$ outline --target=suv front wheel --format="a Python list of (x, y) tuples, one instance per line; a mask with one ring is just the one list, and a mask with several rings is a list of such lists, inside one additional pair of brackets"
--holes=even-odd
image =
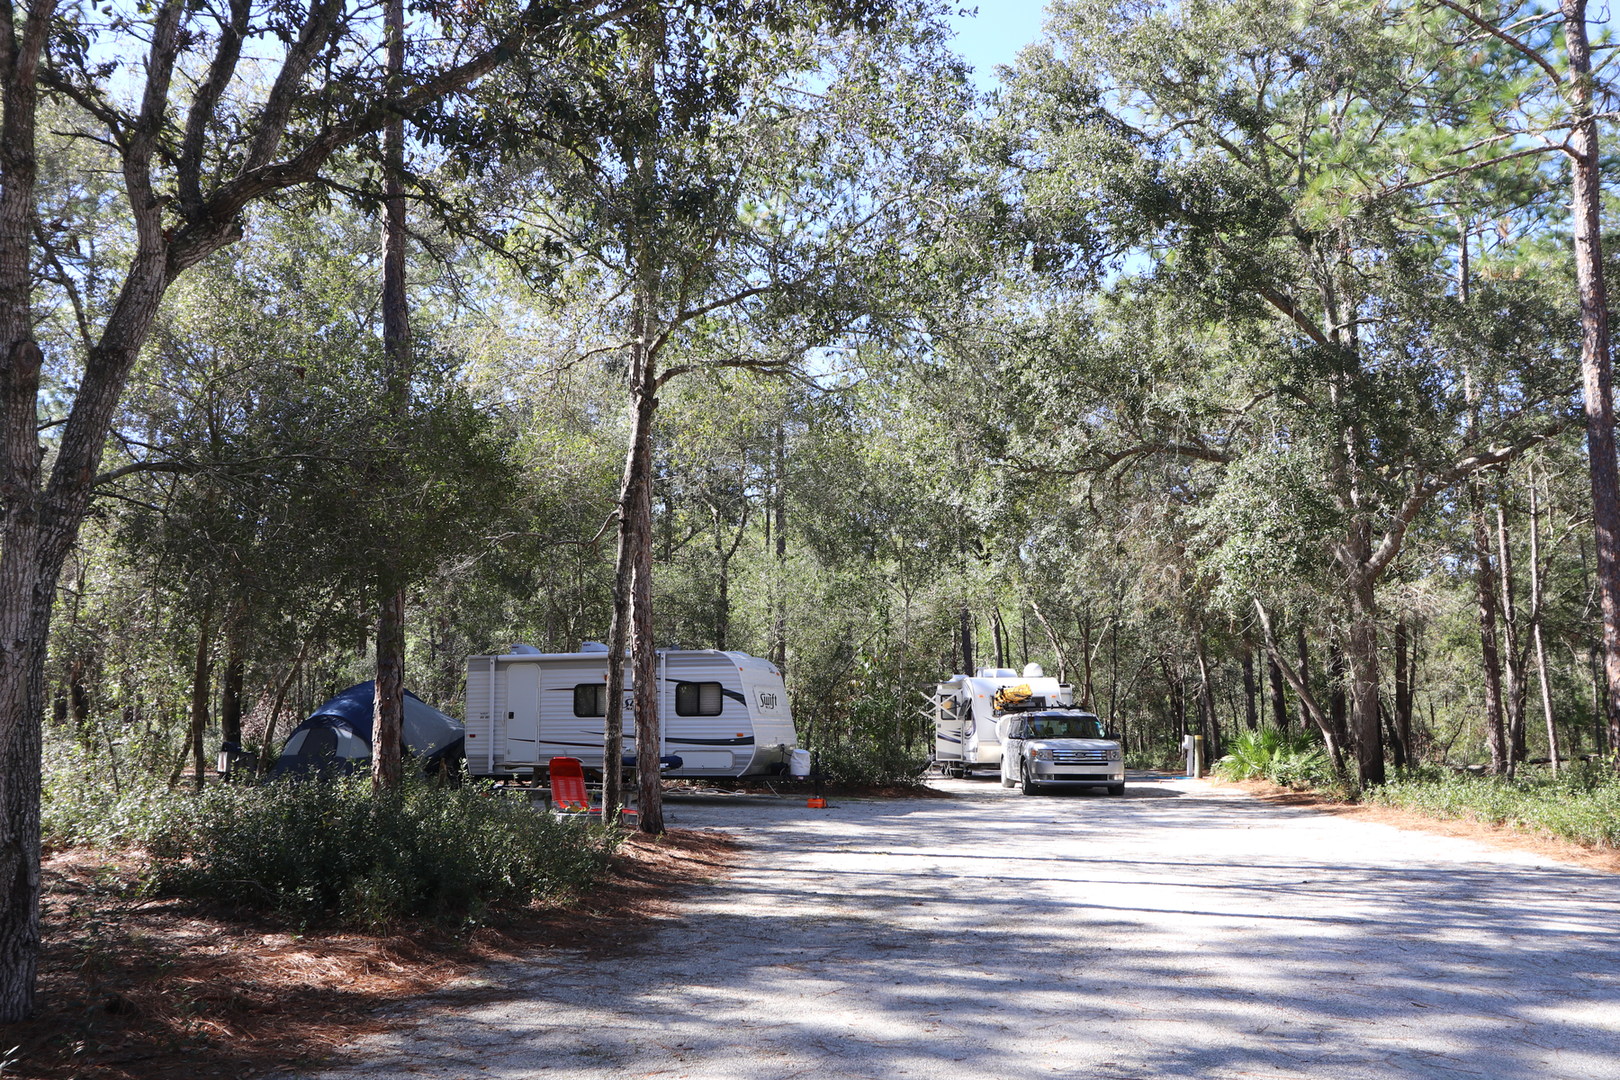
[(1020, 770), (1022, 786), (1022, 793), (1027, 796), (1037, 795), (1040, 791), (1040, 785), (1031, 778), (1028, 760), (1022, 760)]

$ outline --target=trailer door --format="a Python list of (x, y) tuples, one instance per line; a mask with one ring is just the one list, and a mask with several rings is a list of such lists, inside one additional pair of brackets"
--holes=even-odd
[(507, 735), (506, 760), (510, 763), (532, 764), (536, 762), (536, 748), (539, 714), (540, 686), (540, 665), (535, 663), (512, 663), (507, 668)]
[(935, 698), (935, 759), (939, 761), (959, 761), (964, 759), (964, 714), (971, 715), (971, 707), (965, 699), (949, 696), (940, 696)]

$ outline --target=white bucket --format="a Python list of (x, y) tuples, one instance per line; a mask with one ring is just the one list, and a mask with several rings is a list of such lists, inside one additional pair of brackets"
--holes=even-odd
[(811, 753), (807, 750), (795, 749), (790, 753), (789, 774), (794, 777), (807, 777), (811, 774), (812, 762)]

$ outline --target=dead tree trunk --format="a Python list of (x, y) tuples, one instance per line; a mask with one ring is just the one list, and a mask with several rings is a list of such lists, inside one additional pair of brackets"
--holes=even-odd
[(1540, 567), (1540, 536), (1538, 491), (1534, 466), (1531, 465), (1528, 477), (1530, 528), (1529, 541), (1530, 609), (1529, 620), (1547, 736), (1550, 764), (1555, 776), (1561, 767), (1559, 746), (1551, 697), (1548, 669), (1542, 633), (1543, 601)]
[(1508, 770), (1508, 757), (1503, 718), (1503, 702), (1500, 661), (1497, 646), (1495, 581), (1483, 502), (1477, 484), (1470, 482), (1469, 488), (1476, 568), (1475, 579), (1485, 692), (1486, 734), (1491, 757), (1491, 773), (1504, 776)]
[(1308, 685), (1284, 658), (1273, 634), (1269, 615), (1257, 599), (1254, 604), (1262, 629), (1266, 649), (1298, 696), (1304, 712), (1318, 727), (1335, 769), (1341, 771), (1344, 767), (1344, 754), (1337, 735), (1317, 702)]
[[(1060, 683), (1067, 683), (1069, 663), (1066, 651), (1061, 640), (1042, 611), (1037, 601), (1030, 599), (1030, 608), (1043, 629), (1058, 660), (1058, 679)], [(1089, 678), (1085, 692), (1089, 697)], [(1083, 700), (1082, 707), (1090, 707)]]
[(1508, 774), (1512, 775), (1526, 756), (1525, 719), (1526, 685), (1523, 669), (1525, 654), (1521, 649), (1516, 597), (1515, 578), (1510, 539), (1503, 500), (1499, 497), (1496, 509), (1498, 561), (1503, 637), (1505, 732)]

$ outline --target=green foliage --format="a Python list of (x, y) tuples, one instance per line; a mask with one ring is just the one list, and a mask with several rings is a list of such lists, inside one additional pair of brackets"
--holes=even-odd
[(836, 783), (901, 785), (917, 783), (926, 767), (933, 727), (922, 720), (914, 686), (893, 657), (865, 656), (859, 657), (854, 666), (855, 675), (825, 698), (797, 709), (801, 731), (808, 729), (820, 735), (807, 741), (817, 752), (822, 775)]
[(1620, 778), (1596, 766), (1569, 769), (1554, 777), (1551, 773), (1523, 767), (1515, 778), (1489, 777), (1442, 769), (1406, 770), (1384, 785), (1364, 794), (1368, 802), (1417, 812), (1436, 817), (1465, 819), (1529, 830), (1578, 843), (1607, 848), (1620, 847)]
[(220, 901), (306, 920), (329, 920), (375, 928), (412, 917), (452, 924), (478, 921), (489, 908), (558, 900), (590, 885), (603, 871), (617, 834), (558, 819), (480, 783), (448, 789), (415, 779), (393, 794), (373, 794), (368, 776), (333, 782), (276, 783), (260, 786), (218, 786), (185, 803), (149, 841), (154, 866), (148, 887), (156, 894)]
[(927, 766), (926, 755), (917, 749), (909, 749), (888, 738), (863, 736), (853, 732), (850, 738), (819, 752), (818, 763), (824, 778), (833, 783), (882, 786), (909, 786), (918, 784)]
[(1229, 741), (1227, 754), (1213, 765), (1216, 774), (1228, 780), (1263, 779), (1279, 785), (1291, 787), (1313, 787), (1333, 782), (1331, 764), (1325, 751), (1311, 732), (1265, 728), (1257, 731), (1244, 731)]
[(169, 789), (158, 761), (172, 757), (175, 749), (162, 734), (133, 731), (111, 749), (84, 743), (53, 727), (46, 732), (43, 755), (41, 822), (42, 841), (48, 846), (66, 847), (80, 845), (111, 847), (141, 843), (164, 827), (167, 818), (173, 814), (179, 797)]

